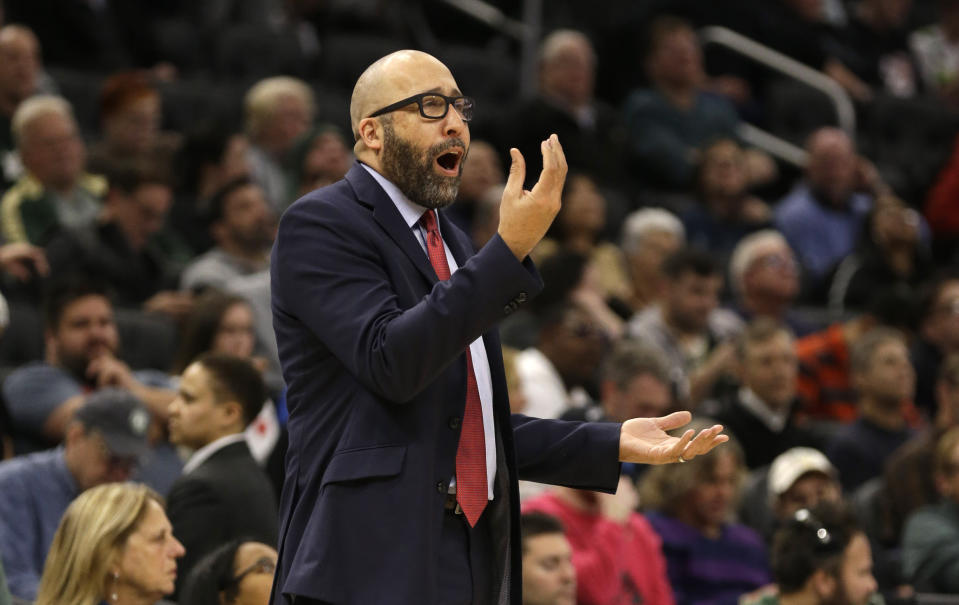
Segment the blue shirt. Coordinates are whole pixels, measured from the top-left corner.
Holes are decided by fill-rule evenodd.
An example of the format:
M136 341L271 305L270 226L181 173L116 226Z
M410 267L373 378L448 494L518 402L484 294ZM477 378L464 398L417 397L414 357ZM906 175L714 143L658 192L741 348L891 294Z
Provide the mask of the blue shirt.
M63 447L11 459L0 463L0 552L10 591L15 596L31 601L35 599L46 556L63 513L80 491L66 464Z
M842 208L835 208L817 200L807 183L800 183L781 201L775 212L775 226L783 234L798 257L803 268L818 282L840 261L852 252L858 240L863 222L873 203L872 197L862 193L853 193Z

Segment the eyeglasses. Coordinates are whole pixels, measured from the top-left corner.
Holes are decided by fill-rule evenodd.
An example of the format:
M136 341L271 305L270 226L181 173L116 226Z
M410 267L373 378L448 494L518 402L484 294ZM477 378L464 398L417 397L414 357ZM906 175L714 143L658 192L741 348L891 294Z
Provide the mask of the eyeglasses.
M268 574L272 575L275 571L276 565L276 561L267 557L262 557L235 576L230 583L233 585L239 585L243 578L251 574Z
M367 117L376 117L405 107L415 102L418 106L420 114L426 119L441 119L446 116L451 105L455 108L460 117L466 122L472 121L474 102L472 98L463 96L449 97L441 94L429 92L430 93L420 93L396 102L373 112Z

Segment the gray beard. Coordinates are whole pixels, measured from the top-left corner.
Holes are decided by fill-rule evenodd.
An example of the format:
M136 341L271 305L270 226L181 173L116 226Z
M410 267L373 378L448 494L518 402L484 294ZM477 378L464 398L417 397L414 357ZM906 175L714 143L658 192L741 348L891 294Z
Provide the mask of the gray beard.
M382 165L386 177L394 184L413 202L430 209L440 209L451 205L456 199L461 179L463 161L461 160L459 174L455 177L444 176L436 173L433 168L434 158L448 149L458 146L466 149L465 143L457 138L433 146L421 152L413 144L397 135L389 120L385 120L383 124L384 130L384 141Z

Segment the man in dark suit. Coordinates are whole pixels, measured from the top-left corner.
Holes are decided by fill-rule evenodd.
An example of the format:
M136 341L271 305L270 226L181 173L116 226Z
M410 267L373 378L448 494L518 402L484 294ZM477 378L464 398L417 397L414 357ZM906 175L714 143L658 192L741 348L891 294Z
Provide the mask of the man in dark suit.
M618 459L662 464L701 454L725 439L718 427L670 438L664 431L688 422L688 413L616 424L594 425L510 416L496 323L541 289L542 283L527 256L556 215L566 171L565 158L556 135L541 144L544 170L533 190L524 192L525 165L519 151L511 150L513 163L501 206L499 232L475 255L467 237L438 210L455 200L462 163L468 149L472 101L462 96L449 70L435 58L417 51L398 51L375 62L358 78L350 105L357 163L343 180L306 196L290 206L281 221L272 259L273 314L290 415L286 479L282 496L278 569L274 585L273 603L521 603L517 477L611 492L618 482Z
M171 442L196 450L185 465L183 475L171 488L167 501L167 511L175 535L188 551L178 564L178 580L185 578L193 565L209 552L225 542L242 537L275 545L277 537L277 508L272 484L252 456L245 440L244 430L260 411L266 398L266 390L258 370L246 360L220 354L203 355L183 372L177 397L169 406ZM178 581L177 592L183 584Z

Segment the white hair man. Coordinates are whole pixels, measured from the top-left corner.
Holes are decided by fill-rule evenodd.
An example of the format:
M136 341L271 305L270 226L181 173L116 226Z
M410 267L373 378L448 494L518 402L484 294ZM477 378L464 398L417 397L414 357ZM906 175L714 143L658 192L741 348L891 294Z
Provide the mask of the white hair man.
M631 278L632 294L629 302L634 311L640 311L658 300L661 294L663 278L661 268L663 261L685 243L685 230L679 219L669 211L659 208L645 208L631 213L623 223L621 246L627 261L627 269Z
M799 337L809 333L813 328L791 313L791 305L799 293L800 279L798 263L792 250L782 234L772 229L765 229L744 237L733 250L729 265L730 282L736 299L735 309L746 321L756 317L769 317L787 324Z
M107 190L107 181L101 177L85 173L86 150L70 105L64 98L51 95L37 95L20 104L13 117L11 130L26 173L4 195L0 204L4 236L8 242L28 242L41 245L47 243L61 228L81 228L92 224L100 211L101 201Z

